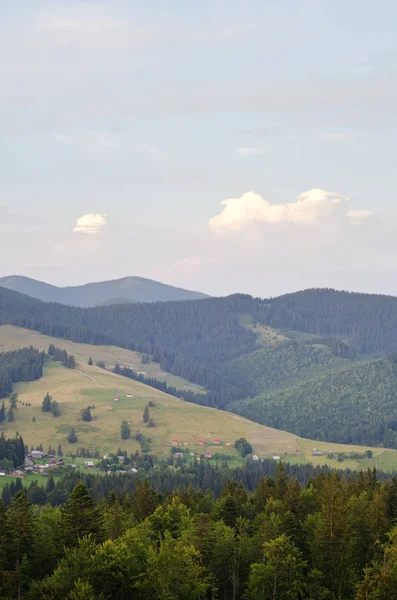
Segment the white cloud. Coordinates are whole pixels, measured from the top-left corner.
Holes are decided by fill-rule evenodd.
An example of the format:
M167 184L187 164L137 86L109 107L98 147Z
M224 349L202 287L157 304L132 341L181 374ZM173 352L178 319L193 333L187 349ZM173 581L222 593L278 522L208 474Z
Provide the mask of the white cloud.
M243 156L256 155L264 153L262 148L254 147L244 147L242 148L237 149L237 153Z
M54 139L57 141L77 148L81 151L89 155L99 155L106 151L112 151L120 149L120 142L118 136L112 133L88 130L79 135L55 135Z
M245 193L240 198L232 198L222 201L221 204L224 208L222 212L209 220L209 228L215 231L239 229L244 226L251 223L260 223L273 224L285 222L296 223L312 223L328 217L332 214L341 201L346 199L340 194L326 191L322 189L313 189L302 193L298 196L295 202L283 203L272 203L253 191Z
M364 209L358 209L354 210L353 208L353 210L346 211L345 216L351 220L352 224L357 225L361 224L365 219L374 214L373 211Z
M83 234L94 235L98 234L107 222L106 214L92 214L86 214L79 218L76 223L75 227L73 229L74 232Z

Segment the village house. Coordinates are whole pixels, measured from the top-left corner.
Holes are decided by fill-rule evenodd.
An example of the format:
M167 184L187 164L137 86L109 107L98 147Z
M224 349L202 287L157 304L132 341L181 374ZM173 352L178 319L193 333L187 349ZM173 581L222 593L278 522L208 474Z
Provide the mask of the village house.
M173 455L174 458L184 458L184 453L180 452L175 452Z
M220 445L221 443L221 439L217 438L214 438L213 443L215 445Z
M198 441L197 439L197 444L200 446L204 446L205 444L205 440L199 439Z
M35 459L42 459L44 455L45 454L41 451L37 450L32 450L31 453L32 458Z
M212 458L213 454L209 452L206 452L204 456L207 458Z
M84 464L85 467L90 468L94 467L94 462L92 461L85 461Z
M253 455L252 458L253 461L258 461L259 459L260 458L256 455Z
M273 455L273 460L280 460L280 455Z
M57 460L55 458L51 458L49 462L49 466L52 467L56 467L57 465Z

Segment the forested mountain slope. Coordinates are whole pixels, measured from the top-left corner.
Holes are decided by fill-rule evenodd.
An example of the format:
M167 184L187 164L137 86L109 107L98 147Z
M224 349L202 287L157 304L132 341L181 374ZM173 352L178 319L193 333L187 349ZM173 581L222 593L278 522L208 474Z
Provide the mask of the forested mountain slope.
M357 443L397 445L391 420L393 415L394 356L379 364L373 360L397 352L397 298L323 290L309 290L273 299L262 300L243 295L193 301L105 306L87 309L42 302L0 287L0 324L17 325L59 338L92 344L109 344L145 353L160 364L162 369L201 385L208 390L207 394L187 394L185 399L242 413L252 419L302 435L333 441L353 441ZM360 381L366 381L364 390Z
M140 277L128 277L107 281L90 283L78 286L59 287L26 277L14 275L0 278L0 286L25 294L37 299L48 302L57 302L70 305L84 307L90 307L115 303L171 301L191 299L193 300L208 297L204 294L187 290L164 284L148 279Z
M349 340L352 345L364 353L373 354L386 354L397 350L397 297L388 296L343 292L330 289L309 289L304 291L286 295L267 301L267 310L262 314L263 322L277 328L284 328L329 337L340 336Z
M308 378L289 386L242 401L235 402L227 406L229 410L273 427L281 427L304 437L314 437L318 439L342 443L375 445L381 443L386 447L397 448L397 354L388 357L359 364L352 364L312 378Z

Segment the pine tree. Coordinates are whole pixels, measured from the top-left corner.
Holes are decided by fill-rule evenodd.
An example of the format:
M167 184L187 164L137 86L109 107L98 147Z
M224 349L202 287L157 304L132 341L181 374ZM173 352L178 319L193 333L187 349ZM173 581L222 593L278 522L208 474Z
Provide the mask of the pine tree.
M27 500L24 492L19 491L15 496L7 510L6 519L7 553L10 566L15 571L17 588L19 598L21 597L22 575L22 570L21 568L24 556L28 556L32 554L34 549L34 528L33 507Z
M74 428L71 428L71 429L67 436L67 441L72 444L77 443L78 440L76 432Z
M98 543L103 539L103 524L102 515L96 507L94 501L83 483L80 483L75 486L69 499L62 510L62 521L65 545L68 546L76 546L79 539L91 534Z
M12 409L15 410L17 409L18 398L18 394L17 392L13 392L9 397L9 404Z
M47 392L42 402L42 411L45 412L50 412L52 403L52 399L48 392Z
M120 435L121 433L121 438L125 440L125 439L129 439L131 436L131 432L130 427L127 422L127 421L123 420L121 424Z

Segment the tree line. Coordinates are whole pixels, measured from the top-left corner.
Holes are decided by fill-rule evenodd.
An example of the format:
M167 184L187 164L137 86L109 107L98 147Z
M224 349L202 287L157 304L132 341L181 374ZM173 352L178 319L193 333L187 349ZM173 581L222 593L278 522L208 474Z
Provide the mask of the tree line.
M214 598L232 600L397 600L397 530L394 525L397 514L397 479L380 482L375 471L362 472L354 476L342 476L335 472L318 472L304 485L289 477L284 466L279 463L273 476L261 477L252 491L248 492L242 483L232 479L225 481L218 496L190 485L168 493L159 493L145 480L134 479L134 490L121 489L123 478L102 477L102 481L119 480L116 488L95 498L93 491L73 474L73 488L59 505L45 504L46 495L52 495L57 485L52 478L47 481L43 496L34 482L25 494L20 485L7 505L0 504L0 597L33 600L210 600Z
M7 397L12 391L12 384L17 382L26 381L33 381L38 379L42 376L44 359L45 354L32 347L31 347L3 353L0 354L0 397Z
M76 365L75 357L73 355L69 355L66 350L55 346L54 344L50 344L48 350L48 355L54 360L61 363L66 368L75 369Z

